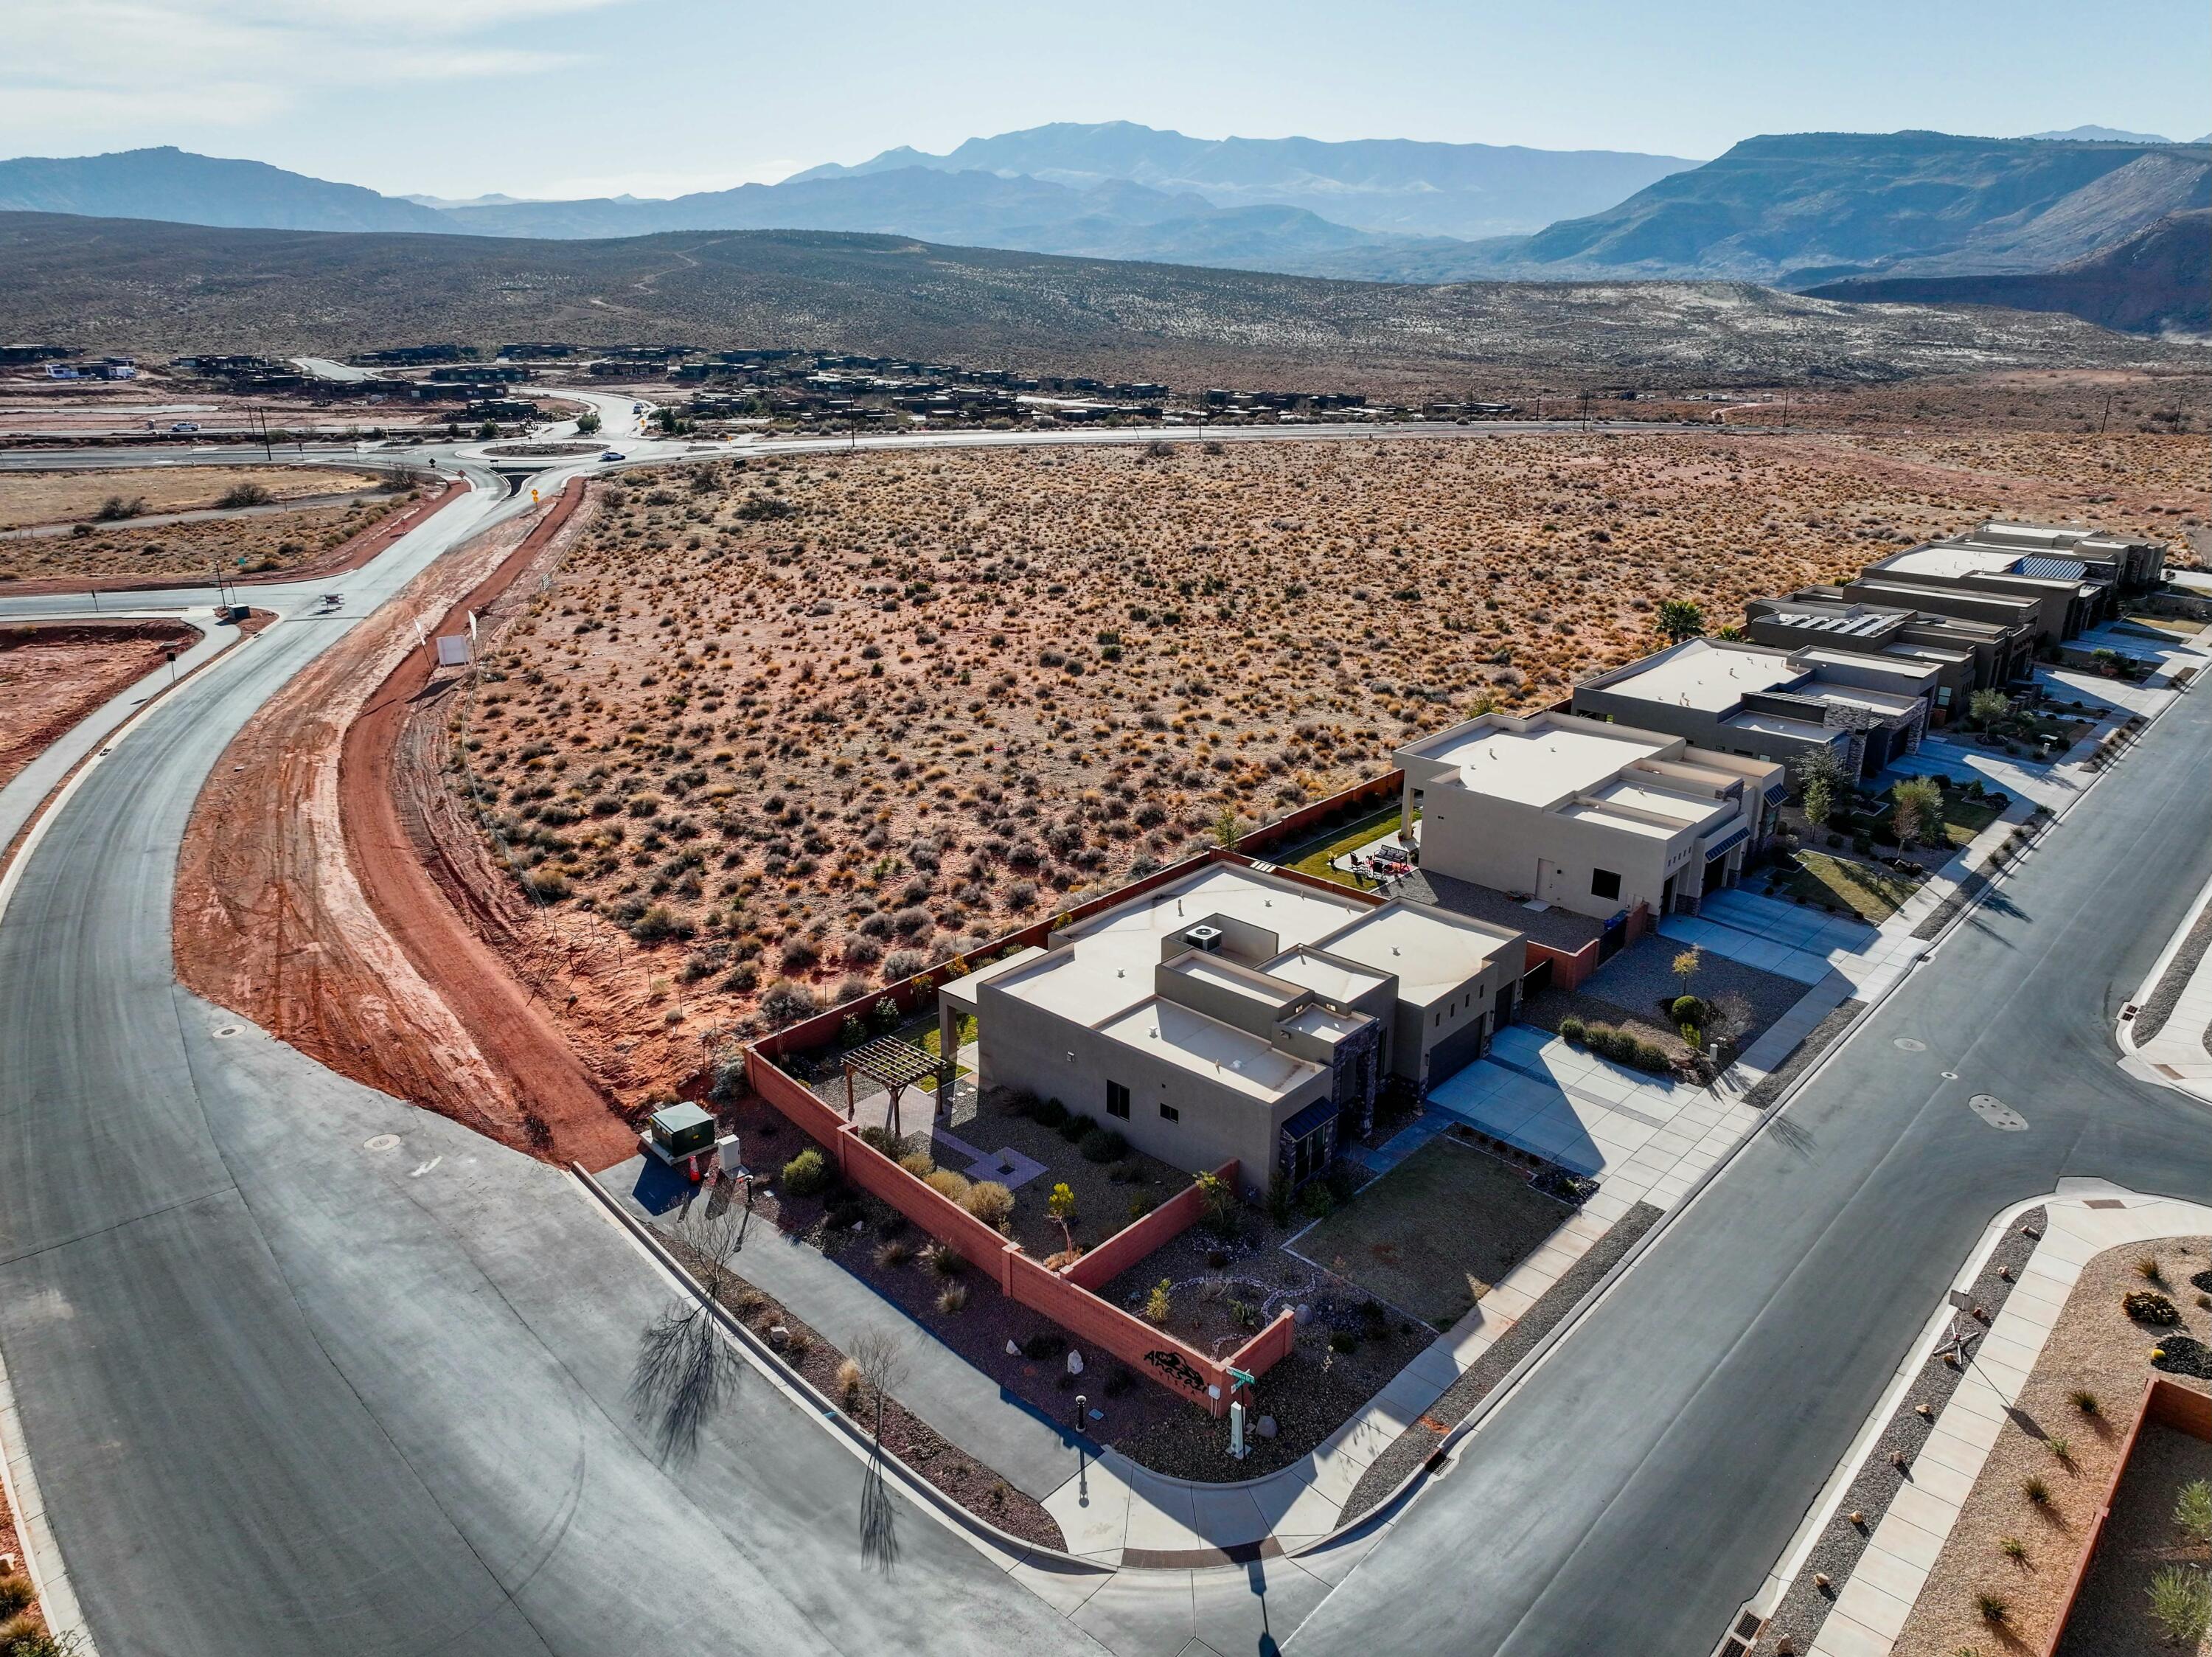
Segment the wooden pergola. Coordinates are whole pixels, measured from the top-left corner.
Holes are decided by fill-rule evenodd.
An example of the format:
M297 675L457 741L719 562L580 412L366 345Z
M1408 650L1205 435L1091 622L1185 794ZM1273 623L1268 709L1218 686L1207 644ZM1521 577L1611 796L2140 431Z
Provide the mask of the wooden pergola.
M856 1115L855 1075L865 1076L881 1084L888 1093L890 1131L896 1138L900 1135L899 1105L904 1089L927 1081L936 1081L941 1069L938 1058L919 1046L895 1038L883 1037L870 1040L845 1056L843 1064L848 1095L848 1122Z

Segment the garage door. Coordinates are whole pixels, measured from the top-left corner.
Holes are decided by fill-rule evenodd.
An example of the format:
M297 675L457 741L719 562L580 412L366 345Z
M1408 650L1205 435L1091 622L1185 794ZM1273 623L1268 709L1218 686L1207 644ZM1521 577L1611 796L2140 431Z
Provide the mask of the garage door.
M1469 1064L1481 1058L1487 1050L1491 1020L1489 1013L1486 1011L1468 1026L1441 1041L1431 1052L1427 1085L1431 1089Z

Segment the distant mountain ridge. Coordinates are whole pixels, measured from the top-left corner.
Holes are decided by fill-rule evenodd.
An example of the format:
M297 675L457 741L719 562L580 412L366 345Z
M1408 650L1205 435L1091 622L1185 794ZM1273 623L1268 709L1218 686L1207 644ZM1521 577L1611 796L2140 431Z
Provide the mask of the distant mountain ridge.
M2212 204L2212 149L2199 145L1962 137L1930 131L1878 135L1829 133L1769 136L1747 140L1702 168L1662 180L1601 214L1555 224L1533 236L1485 248L1502 274L1560 277L1608 271L1686 277L1723 277L1802 286L1863 275L1976 275L2048 270L2131 235L2167 215Z
M235 228L444 232L452 227L434 210L355 186L314 179L258 161L209 157L165 146L76 158L24 157L0 162L0 210L64 212L97 216L143 218Z
M790 183L916 168L1030 176L1083 190L1115 179L1200 198L1215 207L1291 206L1354 229L1391 235L1470 240L1534 230L1556 220L1600 210L1660 178L1700 164L1685 158L1612 151L1552 151L1522 147L1385 139L1329 142L1301 137L1207 139L1123 121L1093 124L1060 123L967 141L941 156L901 146L853 167L827 165L800 173Z
M1859 278L1809 289L1809 296L1856 302L1996 306L2021 310L2063 311L2114 330L2212 335L2212 210L2200 209L2165 216L2127 238L2053 271L2026 274Z

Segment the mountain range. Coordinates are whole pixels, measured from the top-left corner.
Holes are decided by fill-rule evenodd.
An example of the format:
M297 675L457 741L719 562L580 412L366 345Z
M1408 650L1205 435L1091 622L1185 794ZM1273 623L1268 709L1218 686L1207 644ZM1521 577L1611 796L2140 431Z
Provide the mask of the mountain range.
M1924 133L1763 135L1702 166L1665 156L1385 141L1210 140L1121 122L1055 125L969 141L942 156L892 149L854 167L818 167L785 181L655 200L393 198L262 165L161 149L79 159L0 161L0 210L154 218L227 227L403 231L550 240L627 238L676 231L796 228L898 235L947 245L1382 282L1720 278L1802 289L1881 280L2065 274L2039 294L2074 298L2099 320L2137 316L2136 327L2191 327L2203 297L2172 288L2090 300L2099 284L2158 284L2181 270L2212 196L2212 148L2099 128L2009 140ZM2161 223L2157 254L2095 260ZM1467 235L1504 224L1538 226L1522 235Z

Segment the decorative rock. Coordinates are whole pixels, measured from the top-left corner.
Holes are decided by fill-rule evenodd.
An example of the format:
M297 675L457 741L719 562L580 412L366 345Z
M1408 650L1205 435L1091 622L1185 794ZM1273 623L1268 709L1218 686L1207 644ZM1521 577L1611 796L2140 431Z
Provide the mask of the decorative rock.
M1271 1439L1277 1435L1278 1427L1275 1419L1272 1415L1262 1415L1253 1426L1254 1435L1264 1439Z
M1930 1406L1923 1401L1914 1405L1915 1414L1924 1419L1932 1419L1932 1411Z
M1855 1526L1863 1527L1865 1522L1865 1515L1862 1510L1853 1510L1848 1515L1849 1522Z
M1066 1355L1066 1371L1071 1375L1079 1375L1084 1373L1085 1364L1080 1351L1071 1349Z
M1006 1343L1006 1352L1009 1356L1022 1356L1020 1346L1010 1337Z
M1294 1320L1297 1326L1303 1327L1310 1324L1312 1317L1312 1309L1310 1304L1300 1304L1295 1308Z
M781 1349L787 1346L790 1339L790 1331L787 1326L778 1324L771 1326L767 1332L768 1339L773 1347Z

